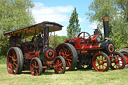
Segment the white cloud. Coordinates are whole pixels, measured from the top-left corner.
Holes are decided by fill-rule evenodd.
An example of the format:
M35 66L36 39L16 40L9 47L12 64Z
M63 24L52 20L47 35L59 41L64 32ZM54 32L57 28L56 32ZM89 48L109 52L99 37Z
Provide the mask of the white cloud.
M36 23L38 23L44 21L59 22L68 22L69 18L68 14L66 13L71 13L74 8L74 7L70 5L66 6L62 6L50 7L45 6L43 3L37 2L39 3L35 3L35 7L32 9L32 13L36 21Z
M60 36L66 36L67 34L67 30L66 32L67 28L68 27L64 26L61 31L57 31L56 34Z
M87 26L89 29L96 29L97 27L97 23L95 22L93 22L91 23Z
M83 22L86 21L86 18L80 18L79 16L78 20L79 18L79 22Z

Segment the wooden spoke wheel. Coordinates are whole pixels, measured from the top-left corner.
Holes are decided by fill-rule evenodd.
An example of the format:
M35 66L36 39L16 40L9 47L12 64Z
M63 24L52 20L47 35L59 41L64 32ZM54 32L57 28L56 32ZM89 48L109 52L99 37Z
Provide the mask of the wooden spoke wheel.
M37 76L41 75L42 71L43 72L42 68L42 64L40 59L37 57L35 57L31 60L30 65L30 69L31 73L33 76Z
M23 66L23 55L21 50L19 49L21 48L16 47L12 47L8 50L7 57L7 69L9 74L20 74L22 72Z
M111 66L110 66L112 70L119 69L123 69L125 67L126 63L126 62L125 58L123 54L119 52L115 52L111 58Z
M66 64L64 58L61 56L57 56L54 62L54 70L56 74L64 74L66 69Z
M99 72L107 71L109 69L110 65L110 60L108 56L106 55L108 54L103 53L99 53L95 55L94 56L92 61L93 65L93 66L96 71L101 71Z
M68 43L61 43L63 44L59 44L56 49L56 52L57 56L61 56L65 59L66 63L66 71L70 70L74 70L75 66L76 68L78 58L76 50L73 46L74 45L72 45Z

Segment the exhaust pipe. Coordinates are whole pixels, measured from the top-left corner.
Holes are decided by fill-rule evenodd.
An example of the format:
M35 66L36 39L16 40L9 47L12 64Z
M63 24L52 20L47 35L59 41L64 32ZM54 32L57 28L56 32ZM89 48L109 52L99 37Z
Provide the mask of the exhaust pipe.
M49 47L49 39L48 41L49 33L49 27L46 27L44 30L44 44L48 45L46 46Z
M109 38L109 24L108 26L109 17L103 17L102 20L103 20L104 32L104 39L107 40L105 39Z

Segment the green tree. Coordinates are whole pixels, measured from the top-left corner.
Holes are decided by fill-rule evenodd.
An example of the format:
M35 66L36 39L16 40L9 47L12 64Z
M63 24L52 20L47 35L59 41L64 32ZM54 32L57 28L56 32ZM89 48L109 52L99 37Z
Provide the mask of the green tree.
M115 45L117 49L119 49L123 47L128 45L128 10L127 12L128 8L128 1L126 0L94 0L90 6L89 5L89 9L90 11L86 14L90 17L88 17L91 22L96 21L99 23L101 28L103 28L102 23L102 19L100 18L105 17L110 17L109 24L109 32L110 36L113 40L112 41Z
M69 24L67 28L67 32L68 38L71 38L76 37L81 30L79 23L78 14L76 10L76 8L74 8L74 10L72 14L71 15L69 22Z
M52 36L54 35L50 36L50 39L52 43L53 44L49 46L51 46L54 45L54 41L55 41L55 46L56 48L59 44L64 43L65 40L68 39L67 36L61 36L55 35L55 40L54 40L54 36Z
M8 31L10 31L20 28L31 25L32 24L36 22L34 20L31 13L31 9L34 5L31 0L0 0L0 53L1 51L0 55L5 55L8 47L8 37L4 37L3 34L4 33Z

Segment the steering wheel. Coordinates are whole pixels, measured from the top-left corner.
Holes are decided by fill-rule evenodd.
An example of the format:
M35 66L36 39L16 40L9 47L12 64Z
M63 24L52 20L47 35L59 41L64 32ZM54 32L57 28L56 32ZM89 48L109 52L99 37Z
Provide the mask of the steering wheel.
M80 32L82 33L79 33L77 37L81 37L85 39L91 39L91 35L89 33L85 32Z

